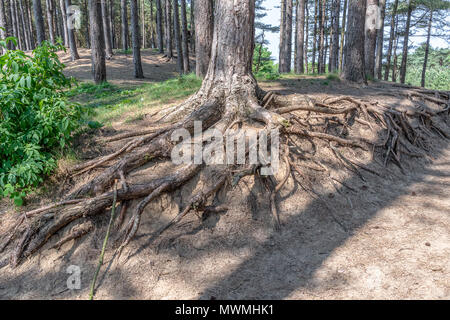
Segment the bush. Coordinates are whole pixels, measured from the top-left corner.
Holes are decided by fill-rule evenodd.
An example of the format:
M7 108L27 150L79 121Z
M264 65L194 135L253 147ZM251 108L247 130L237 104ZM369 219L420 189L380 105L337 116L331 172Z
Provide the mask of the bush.
M63 90L71 86L72 81L64 76L62 72L64 66L57 57L56 51L64 48L60 45L53 45L45 41L41 46L37 47L30 56L19 50L7 50L5 54L0 57L0 197L11 197L17 205L21 205L26 194L32 188L43 182L43 177L51 173L56 168L56 156L68 143L71 137L71 133L80 126L81 109L73 103L69 103ZM6 47L6 41L15 41L14 37L0 41L0 47Z

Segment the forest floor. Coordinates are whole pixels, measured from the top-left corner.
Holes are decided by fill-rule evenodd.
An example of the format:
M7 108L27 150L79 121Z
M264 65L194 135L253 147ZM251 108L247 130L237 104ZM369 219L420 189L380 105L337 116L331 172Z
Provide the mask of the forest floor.
M226 195L219 195L219 200L227 199L230 206L227 212L201 219L194 214L189 215L158 238L152 238L152 233L178 213L180 205L196 188L196 178L181 189L151 203L145 210L138 234L125 250L120 259L112 259L111 244L106 252L104 266L100 272L95 299L450 299L450 143L436 135L430 141L431 150L424 159L403 158L405 175L391 161L385 169L376 159L358 149L346 148L345 155L362 163L381 174L377 175L363 171L362 177L343 168L330 151L318 141L307 141L305 147L316 160L329 165L331 175L338 183L319 172L301 167L313 182L318 197L311 197L296 180L289 178L278 199L282 227L280 233L273 229L267 192L253 177L245 178ZM39 253L29 258L14 269L9 266L0 267L0 299L87 299L110 214L106 212L94 218L95 232L83 238L68 242L59 249L47 249L59 239L54 239ZM392 106L412 107L411 101L386 94L393 87L386 83L375 83L362 87L320 77L288 75L278 80L260 82L261 88L281 94L305 94L318 101L330 96L348 95L363 100L376 100ZM109 119L108 126L84 133L77 142L76 152L79 158L89 158L115 150L123 142L107 143L106 139L115 134L146 129L150 126L148 117L157 107L164 108L185 99L181 96L158 106L145 103L139 110L126 109L127 115ZM176 76L174 62L166 63L163 57L148 50L143 53L144 73L149 77L143 81L155 82ZM141 85L142 81L132 80L132 58L116 55L108 64L108 77L113 84L130 87ZM57 187L61 182L56 174L47 184L47 189L28 199L27 207L19 210L31 209L58 197ZM81 79L90 79L90 66L87 52L81 50L82 62L68 63L67 73ZM7 200L0 201L0 233L16 220L17 213ZM81 290L68 290L66 283L68 277L67 268L73 264L81 268ZM158 164L138 171L131 175L134 183L168 168ZM331 209L347 230L343 230L330 216ZM370 128L360 127L361 135L370 136ZM449 119L442 127L449 134ZM69 186L73 187L86 181L86 177Z

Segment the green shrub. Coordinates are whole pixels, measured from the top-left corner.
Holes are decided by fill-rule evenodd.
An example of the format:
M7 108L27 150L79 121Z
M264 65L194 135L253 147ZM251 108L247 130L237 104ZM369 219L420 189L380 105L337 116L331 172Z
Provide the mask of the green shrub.
M62 72L64 66L57 57L56 51L64 48L60 45L53 45L45 41L41 46L37 47L30 56L19 50L7 50L5 54L0 57L0 197L11 197L17 205L21 205L26 194L32 188L43 182L43 178L54 170L56 166L56 156L68 143L71 137L71 133L80 126L81 110L77 105L68 102L64 90L71 86L72 81L64 76ZM0 47L6 47L6 41L16 41L13 37L0 41Z

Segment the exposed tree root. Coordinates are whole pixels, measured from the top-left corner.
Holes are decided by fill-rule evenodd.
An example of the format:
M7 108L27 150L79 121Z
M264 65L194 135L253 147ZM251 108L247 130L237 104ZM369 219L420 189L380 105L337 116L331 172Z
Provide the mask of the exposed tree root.
M282 154L285 170L281 178L269 177L273 187L270 191L270 207L276 229L280 227L280 218L276 203L276 196L283 187L290 176L297 180L296 173L307 184L301 186L312 196L320 200L327 208L334 221L346 232L345 225L331 207L316 191L302 169L309 169L327 176L336 188L335 181L354 192L353 188L331 176L328 168L313 157L300 153L298 142L308 141L316 148L315 142L323 141L344 167L364 180L361 170L381 177L383 173L356 160L346 157L340 150L351 147L374 152L377 147L384 156L383 160L385 167L391 160L404 172L403 156L420 157L428 150L427 137L434 134L447 138L447 133L435 123L435 118L441 113L428 110L421 105L419 99L448 107L448 100L444 100L446 92L432 98L429 92L408 92L407 98L416 103L417 109L402 111L387 107L377 101L361 101L349 96L330 97L321 102L315 101L307 96L282 97L272 92L265 93L260 90L251 76L226 85L229 90L220 90L222 83L205 87L179 107L166 110L155 116L171 123L158 128L152 128L138 134L129 133L111 137L107 141L116 141L133 138L112 154L95 159L74 167L71 171L72 177L98 171L90 181L73 191L62 201L21 214L17 222L5 236L1 238L0 253L11 247L7 253L13 266L40 249L57 233L73 222L76 226L51 247L59 248L62 244L85 235L93 230L92 224L85 219L103 213L113 204L114 193L111 189L114 181L120 179L121 188L117 190L117 199L121 208L115 230L120 233L120 227L125 220L129 202L135 200L139 201L119 237L121 243L117 249L119 254L132 240L138 231L142 215L147 205L165 193L173 191L184 185L206 167L202 164L191 164L175 167L172 171L153 178L142 184L132 184L127 181L130 173L155 159L168 159L175 144L170 138L175 129L185 128L192 135L195 121L202 121L203 130L211 128L224 132L233 128L237 124L250 126L262 130L279 129ZM259 174L260 165L234 165L216 170L202 180L206 186L191 197L173 219L153 235L158 236L185 217L191 210L202 211L206 214L228 209L225 204L213 205L209 202L219 190L235 187L244 176ZM376 133L382 133L386 136L380 141L370 141L362 137L352 135L348 132L356 122ZM298 166L297 161L302 161L302 168ZM256 126L255 121L263 125ZM212 143L203 140L203 144Z

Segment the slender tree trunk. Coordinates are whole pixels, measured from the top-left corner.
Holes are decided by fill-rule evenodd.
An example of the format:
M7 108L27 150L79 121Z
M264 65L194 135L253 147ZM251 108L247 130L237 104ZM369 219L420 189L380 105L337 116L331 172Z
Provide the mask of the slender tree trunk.
M187 25L186 8L186 0L181 0L181 12L182 34L182 43L183 61L184 73L187 73L186 74L190 72L189 59L188 35Z
M335 0L333 4L333 15L332 36L333 34L332 47L330 53L330 71L333 72L337 72L339 65L339 27L340 5L340 0Z
M53 26L54 26L53 20L54 18L54 9L52 5L52 1L50 0L46 0L46 7L47 21L49 34L49 38L51 43L55 43L54 32Z
M159 51L160 53L164 53L164 41L163 34L162 19L163 15L162 11L161 0L156 0L156 25L157 31L158 45Z
M10 5L10 13L12 29L12 34L17 40L17 45L14 45L13 48L19 47L18 48L20 49L21 46L20 45L18 31L18 24L16 19L15 10L15 2L11 2Z
M317 35L318 15L318 1L321 1L319 0L315 0L314 15L314 19L313 38L313 49L312 66L312 70L313 74L316 72L315 63L317 47Z
M213 24L214 26L212 0L195 0L195 12L194 16L195 30L195 34L196 66L196 75L199 77L204 77L208 71L208 67L211 56L211 49L213 38Z
M296 20L297 40L296 45L297 49L296 62L296 71L299 73L304 73L304 40L305 32L304 34L305 20L305 0L298 0L296 8Z
M286 13L286 1L288 0L281 0L280 15L280 27L279 48L279 66L278 64L279 72L282 73L284 68L283 62L284 64L284 56L285 56L284 52L286 39L285 35Z
M383 56L384 34L384 22L385 18L386 0L380 0L381 17L380 18L381 28L378 30L377 35L376 53L375 66L375 74L377 79L381 80L382 78L382 62Z
M145 8L143 0L139 0L140 2L140 10L142 25L142 40L141 47L142 49L146 48L147 44L146 42L147 36L146 38L145 20Z
M173 21L174 31L175 45L177 53L177 68L179 73L182 74L184 70L183 59L182 44L179 14L179 9L178 0L173 0Z
M408 0L408 9L406 25L404 38L403 45L403 49L401 65L400 74L400 81L403 85L405 83L406 73L407 58L408 52L409 36L410 28L411 16L413 8L413 4L412 0Z
M27 21L26 10L24 10L23 0L19 0L18 2L20 10L20 14L23 28L24 34L24 39L27 50L31 50L32 49L30 37L29 22Z
M282 45L283 45L282 49L282 53L280 57L279 70L282 73L289 73L291 70L292 45L292 26L293 4L293 0L285 0L285 12L283 24L283 31L282 36L284 39Z
M112 48L117 48L116 35L115 30L115 2L114 0L110 0L109 10L110 14L109 23L110 21L110 28L111 40Z
M96 84L99 84L106 81L106 68L103 25L101 5L100 1L96 0L89 0L90 31L90 35L92 62L92 71L93 79Z
M15 18L17 25L17 29L19 40L19 45L21 49L22 50L26 50L26 46L24 34L24 24L22 20L21 21L21 16L19 12L20 11L19 4L18 0L17 0L15 1L14 2L14 8Z
M90 23L89 14L87 14L85 24L85 36L87 47L88 48L90 49L91 48L90 37ZM84 4L85 12L89 12L88 9L88 0L84 0Z
M4 0L0 0L0 39L4 39L6 38L7 30L6 32L7 26L6 16ZM2 48L2 52L0 53L4 54L6 52L6 48Z
M347 41L346 39L344 58L345 62L342 74L342 78L349 81L360 82L366 82L364 63L364 32L366 8L366 1L354 0L349 0L349 6L347 26Z
M111 39L110 26L108 9L106 0L100 0L101 2L102 21L105 41L106 59L110 59L113 55Z
M168 59L172 59L173 57L172 34L173 25L171 0L165 0L165 35L166 49L166 53L165 53Z
M129 33L128 30L128 23L127 4L127 0L121 0L121 32L122 48L124 51L128 50Z
M396 82L397 72L397 59L398 61L397 51L399 38L398 31L398 16L396 16L395 25L395 29L394 46L393 50L394 54L393 68L392 73L392 81L395 82Z
M384 80L387 81L389 77L390 70L391 64L391 58L393 46L393 43L396 36L395 34L396 22L395 24L397 14L398 4L399 0L395 0L393 7L392 12L390 27L390 35L388 49L386 57L386 65L385 69Z
M340 51L339 56L340 54L339 63L339 70L343 71L344 59L344 47L346 30L346 26L347 10L348 0L344 0L343 16L342 23L341 32L340 47Z
M77 49L76 41L75 37L75 33L73 29L74 28L68 28L67 33L68 37L69 49L70 47L71 60L74 61L78 59L80 59ZM72 5L71 0L65 0L65 4L66 10ZM68 27L67 23L66 26Z
M306 30L305 31L304 53L304 56L305 70L308 75L309 70L308 59L308 54L309 28L309 17L308 0L305 0L305 12L306 10L305 26Z
M319 0L318 8L319 12L318 20L319 26L319 47L318 52L319 50L318 65L318 73L324 73L324 68L323 64L324 58L324 24L325 20L324 7L324 1L326 0Z
M190 11L190 28L189 39L191 48L191 52L195 54L195 14L194 10L195 4L195 0L191 0Z
M133 54L134 70L134 74L135 78L144 78L141 60L140 45L139 24L138 5L137 0L131 0L131 24L132 38Z
M433 15L433 10L431 7L430 12L430 14L428 24L427 36L427 40L425 48L425 54L422 72L421 82L421 86L424 87L425 87L426 74L427 63L429 54L430 42L431 31L432 27Z
M367 0L366 20L365 33L365 70L366 76L371 79L375 79L375 55L377 36L377 19L379 0Z
M42 11L41 1L39 0L33 0L33 10L34 20L36 28L37 37L37 41L39 45L44 41L45 41L45 31L43 18Z

